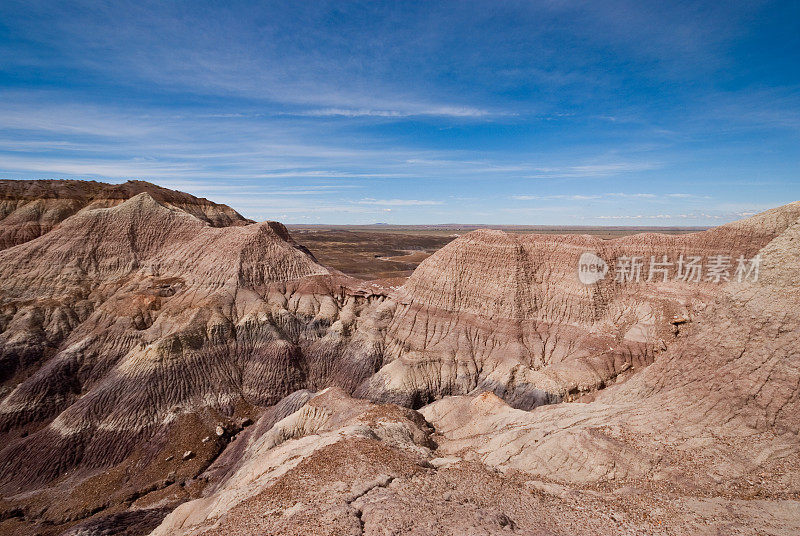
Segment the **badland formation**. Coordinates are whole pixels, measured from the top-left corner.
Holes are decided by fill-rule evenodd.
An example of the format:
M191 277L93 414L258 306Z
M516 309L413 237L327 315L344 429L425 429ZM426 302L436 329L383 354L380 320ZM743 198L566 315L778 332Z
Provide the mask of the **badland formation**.
M800 524L800 202L706 231L675 235L644 233L610 239L578 234L517 234L482 229L459 236L427 258L405 279L360 280L321 263L278 222L250 222L228 206L135 180L119 185L77 181L0 181L0 534L84 535L407 534L797 534ZM678 258L731 259L721 277L676 277ZM609 262L608 273L587 285L579 279L578 260L586 251ZM614 259L643 259L642 278L615 277ZM652 259L661 260L672 272L647 272ZM748 259L750 272L737 274L737 258Z

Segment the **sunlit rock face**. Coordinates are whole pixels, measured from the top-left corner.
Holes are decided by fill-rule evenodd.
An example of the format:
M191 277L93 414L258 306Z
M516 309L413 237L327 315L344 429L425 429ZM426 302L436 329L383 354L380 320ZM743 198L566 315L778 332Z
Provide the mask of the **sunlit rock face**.
M91 181L65 180L0 180L0 249L17 245L47 233L60 222L84 209L113 207L140 193L147 193L160 203L166 206L180 209L216 227L247 224L251 223L229 207L184 193L164 188L142 181L129 181L123 184L115 185Z
M797 203L746 220L696 234L672 236L647 233L607 241L588 235L515 235L497 231L476 231L453 241L421 264L395 296L396 308L386 339L384 359L388 364L358 392L366 396L416 407L445 395L494 391L513 406L524 409L578 397L626 377L648 365L674 340L678 322L688 321L708 306L720 294L721 284L705 277L677 279L677 260L698 257L707 262L720 255L729 259L728 278L735 280L736 258L753 259L768 242L783 233L800 215L800 207ZM579 277L579 259L587 252L608 263L608 273L592 284L584 284ZM617 260L634 257L643 263L639 280L620 280ZM651 261L667 264L650 272Z
M682 493L751 495L794 497L800 490L800 473L791 468L800 450L800 396L800 314L800 221L796 221L759 251L763 263L758 282L729 283L720 288L717 296L649 366L623 384L602 391L591 404L558 404L532 412L514 410L496 396L448 397L423 408L422 413L441 435L438 444L442 455L467 451L472 458L507 471L515 468L538 477L583 485L601 482L633 482L681 487Z

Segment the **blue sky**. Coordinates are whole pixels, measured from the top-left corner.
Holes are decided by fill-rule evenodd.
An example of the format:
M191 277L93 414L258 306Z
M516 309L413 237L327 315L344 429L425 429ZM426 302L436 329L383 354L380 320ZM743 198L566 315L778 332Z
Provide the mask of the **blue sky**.
M539 2L226 2L225 6L195 2L22 2L0 1L0 178L85 178L118 182L135 177L228 204L255 220L275 219L289 223L461 223L615 225L712 225L800 199L800 4L796 2L579 2L554 0Z

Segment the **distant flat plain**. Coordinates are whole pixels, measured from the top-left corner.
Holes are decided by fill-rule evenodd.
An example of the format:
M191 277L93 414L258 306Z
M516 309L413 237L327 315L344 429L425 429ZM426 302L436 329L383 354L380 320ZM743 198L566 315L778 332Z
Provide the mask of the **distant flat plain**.
M296 242L307 247L321 263L347 274L364 280L381 279L401 279L409 276L420 263L434 252L459 236L478 229L497 229L512 233L537 234L591 234L606 239L646 232L653 232L669 234L681 234L702 231L706 227L620 227L485 225L453 224L404 226L383 224L363 225L318 225L296 224L287 226Z

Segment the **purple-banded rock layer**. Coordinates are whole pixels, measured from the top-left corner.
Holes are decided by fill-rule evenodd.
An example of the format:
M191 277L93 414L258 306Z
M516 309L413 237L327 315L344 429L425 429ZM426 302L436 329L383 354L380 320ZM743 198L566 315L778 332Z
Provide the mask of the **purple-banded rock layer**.
M236 430L236 420L271 405L300 388L340 384L349 389L376 371L378 343L368 338L348 335L354 321L372 299L365 293L349 294L346 277L332 276L289 238L284 227L274 222L217 228L182 210L160 204L145 192L111 208L84 209L44 235L0 252L0 360L5 385L0 408L0 433L4 438L0 459L0 486L16 512L16 496L29 507L22 513L57 526L161 487L167 474L176 470L179 478L191 477L217 455ZM25 499L36 489L55 496L74 490L75 504ZM193 452L188 461L166 453L182 448ZM220 437L214 432L220 422L226 430ZM368 316L358 322L371 325Z
M62 221L84 209L107 208L117 205L141 193L147 193L163 205L180 209L216 227L223 227L251 223L229 207L184 193L164 188L142 181L129 181L123 184L115 185L90 181L68 180L0 180L0 250L31 240L48 232Z

